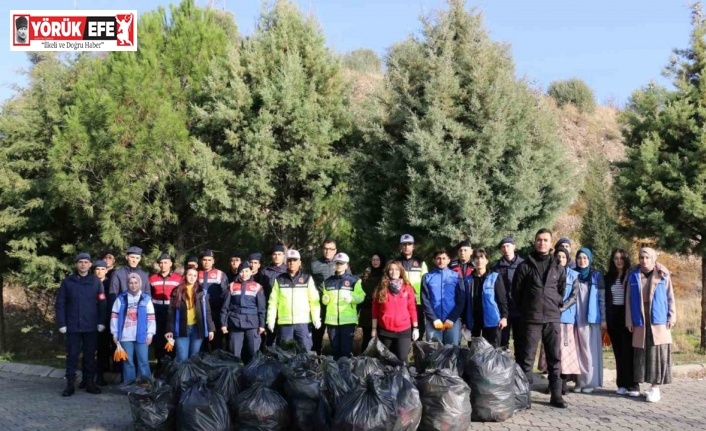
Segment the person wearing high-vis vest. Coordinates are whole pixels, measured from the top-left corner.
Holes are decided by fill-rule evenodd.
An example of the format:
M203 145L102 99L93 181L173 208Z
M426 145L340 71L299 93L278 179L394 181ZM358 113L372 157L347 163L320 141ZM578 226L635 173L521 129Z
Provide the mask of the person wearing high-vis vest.
M435 268L423 276L421 289L422 301L427 320L426 337L427 341L431 341L435 338L447 345L458 345L460 341L461 325L460 318L465 302L465 294L462 281L456 272L447 268L450 260L448 254L445 250L438 250L434 256Z
M138 376L151 377L148 349L156 332L155 310L150 296L141 291L141 279L136 273L128 274L128 290L119 295L113 305L110 323L110 330L115 344L121 346L127 354L127 359L123 365L122 370L123 382L130 382Z
M313 345L310 327L311 323L317 329L321 327L319 295L312 276L301 271L301 258L298 250L290 249L286 253L287 272L276 277L272 292L268 301L267 320L267 329L274 333L275 322L278 326L278 337L280 343L293 339L301 342L310 351Z
M472 275L472 282L469 296L466 292L464 311L461 315L462 323L470 330L473 337L483 336L495 349L499 346L501 330L507 325L508 308L507 303L507 297L503 280L498 273L489 271L488 266L489 260L485 249L480 248L473 252L475 269Z
M332 354L335 359L350 356L353 350L353 340L358 318L357 305L363 302L365 296L360 279L356 276L346 273L349 261L348 255L344 253L339 253L334 256L335 273L324 281L323 285L321 302L326 306L325 324L332 347Z
M671 366L672 362L671 353L672 336L671 331L677 322L676 306L671 274L665 266L657 262L657 255L654 249L646 247L639 250L639 266L631 270L626 277L626 326L633 336L632 343L634 350L635 378L637 383L651 383L651 388L645 392L647 402L657 402L661 400L660 386L672 382Z
M228 277L224 272L214 267L215 261L214 252L207 248L200 256L201 270L198 275L199 283L208 296L211 309L217 316L222 308L225 296L228 292ZM206 352L225 348L223 341L223 335L221 331L216 331L212 340L202 344L201 351Z
M424 308L421 301L421 289L422 279L428 271L426 264L421 258L414 256L415 241L413 236L409 234L403 234L400 239L400 256L395 260L402 264L409 280L415 292L417 308L417 314L419 322L420 337L424 337L426 327L425 322L425 317Z
M215 327L212 317L208 295L198 282L198 270L189 267L184 274L184 280L171 294L166 338L174 344L176 352L176 362L181 363L185 362L191 357L198 354L204 339L213 340Z
M166 252L160 255L158 259L159 272L150 276L149 281L152 293L152 303L154 304L156 324L156 335L152 344L154 351L155 358L160 369L162 366L162 360L164 356L169 356L173 359L175 354L166 352L166 338L164 337L169 313L170 300L172 291L180 285L183 280L182 276L172 271L173 263L173 258Z
M234 355L241 357L243 344L246 348L244 361L248 362L260 348L261 336L265 331L266 300L264 293L264 287L253 279L250 264L246 261L239 266L238 276L229 286L229 294L227 294L220 314L221 330L223 334L229 334L229 348Z
M590 393L603 385L603 370L602 331L607 329L605 317L605 288L602 274L592 267L593 256L591 251L587 248L582 248L577 251L575 258L576 265L575 269L578 275L575 331L579 364L581 372L577 377L577 382L573 392L579 392Z

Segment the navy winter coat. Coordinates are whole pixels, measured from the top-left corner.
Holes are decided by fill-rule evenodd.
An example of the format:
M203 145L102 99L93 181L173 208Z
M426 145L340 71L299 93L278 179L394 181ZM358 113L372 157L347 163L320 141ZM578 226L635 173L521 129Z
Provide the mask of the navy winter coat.
M98 277L91 273L84 276L74 273L63 280L56 298L55 307L56 320L59 328L67 327L67 332L96 332L98 324L105 324L106 304L106 298L103 288L103 284Z

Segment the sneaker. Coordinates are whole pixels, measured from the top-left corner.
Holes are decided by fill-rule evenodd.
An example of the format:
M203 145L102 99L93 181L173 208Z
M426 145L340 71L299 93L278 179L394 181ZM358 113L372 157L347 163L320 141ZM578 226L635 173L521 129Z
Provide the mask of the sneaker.
M575 386L572 390L572 392L576 393L580 393L582 392L582 388L577 385L578 386Z
M646 400L648 402L650 402L655 403L660 401L661 400L661 396L659 388L652 388L647 395Z
M586 387L581 389L581 392L586 393L592 393L594 390L594 388L590 387Z
M637 391L628 391L627 394L628 396L633 397L639 397L641 395L639 390L635 390Z
M628 392L626 388L622 387L620 387L616 392L617 395L626 395Z

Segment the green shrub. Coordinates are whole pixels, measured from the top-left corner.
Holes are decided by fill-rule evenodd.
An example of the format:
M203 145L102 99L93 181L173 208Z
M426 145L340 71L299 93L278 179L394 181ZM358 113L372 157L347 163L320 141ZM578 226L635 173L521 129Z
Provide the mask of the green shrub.
M571 104L575 106L582 112L593 112L596 104L594 94L590 87L583 81L577 78L560 81L555 81L550 84L547 93L550 96L555 99L559 106L567 104Z

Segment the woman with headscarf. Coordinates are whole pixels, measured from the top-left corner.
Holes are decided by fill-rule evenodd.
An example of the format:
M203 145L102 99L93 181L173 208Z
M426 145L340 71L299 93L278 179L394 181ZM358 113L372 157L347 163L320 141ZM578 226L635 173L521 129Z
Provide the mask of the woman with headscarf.
M634 364L635 382L640 383L651 383L651 387L646 393L647 402L657 402L661 399L660 385L670 383L672 379L671 372L671 330L676 323L676 307L673 287L669 270L657 262L656 251L648 247L640 249L639 266L631 270L626 277L626 327L632 334L632 345L634 349Z
M362 277L362 287L365 294L365 300L358 306L359 314L359 321L358 325L362 330L362 351L367 347L372 338L371 334L372 330L372 317L373 293L382 280L384 269L386 264L386 260L382 253L377 252L372 254L369 265L366 269Z
M575 337L576 312L577 308L578 282L579 273L567 266L569 259L569 252L565 248L561 247L556 249L554 254L559 260L561 265L565 267L566 273L566 287L561 308L561 323L560 327L561 333L560 356L561 360L562 394L566 394L568 392L566 384L569 379L574 380L577 375L581 373L578 360L577 345Z
M586 248L580 248L575 257L576 266L575 270L578 274L575 333L580 372L578 376L574 392L592 393L596 387L602 387L603 381L602 333L607 327L605 317L605 291L604 280L600 272L592 267L593 259L592 252Z
M619 395L628 395L634 397L640 396L639 386L634 379L634 350L632 346L632 335L625 326L625 320L626 308L625 304L626 294L626 287L625 283L626 276L631 267L629 253L623 249L615 249L611 255L608 272L605 277L606 317L607 326L616 363L616 384L619 389L615 392Z

